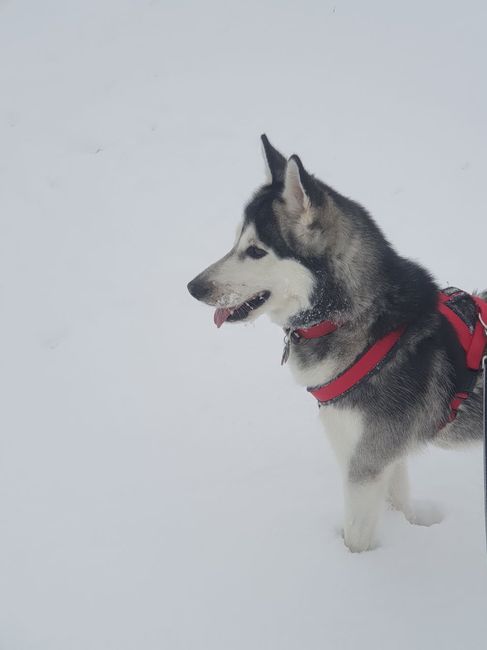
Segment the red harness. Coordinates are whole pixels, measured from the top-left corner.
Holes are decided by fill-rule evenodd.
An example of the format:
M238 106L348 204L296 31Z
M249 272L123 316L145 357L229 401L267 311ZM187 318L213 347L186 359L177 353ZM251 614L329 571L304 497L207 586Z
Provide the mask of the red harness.
M465 366L470 371L479 372L482 366L487 343L487 302L475 296L471 296L457 289L450 288L439 293L438 310L448 321L453 328L465 355ZM306 389L319 401L320 405L331 402L345 395L366 378L381 368L393 354L407 326L401 326L377 341L362 354L353 364L332 380L318 387L310 387ZM321 338L335 331L340 326L329 321L324 321L311 327L294 330L291 336L292 340ZM463 401L472 393L470 389L457 392L451 401L448 421L454 420Z

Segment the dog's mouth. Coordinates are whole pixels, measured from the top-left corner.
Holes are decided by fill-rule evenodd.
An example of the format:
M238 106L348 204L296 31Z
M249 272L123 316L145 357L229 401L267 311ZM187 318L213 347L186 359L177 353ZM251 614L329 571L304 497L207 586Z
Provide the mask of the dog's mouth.
M260 292L244 302L233 307L227 308L216 308L214 315L214 323L219 329L225 321L236 322L245 320L251 312L261 307L270 297L270 291L265 290Z

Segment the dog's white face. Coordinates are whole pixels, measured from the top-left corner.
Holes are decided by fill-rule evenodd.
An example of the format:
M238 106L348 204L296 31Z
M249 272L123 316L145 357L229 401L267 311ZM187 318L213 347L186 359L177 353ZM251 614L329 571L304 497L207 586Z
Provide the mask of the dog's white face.
M237 239L231 251L196 277L188 286L192 295L207 304L215 307L214 322L219 327L225 322L251 322L262 314L268 313L272 320L284 327L293 315L308 308L314 284L313 274L297 260L279 257L273 249L260 240L253 224L244 222L238 229Z

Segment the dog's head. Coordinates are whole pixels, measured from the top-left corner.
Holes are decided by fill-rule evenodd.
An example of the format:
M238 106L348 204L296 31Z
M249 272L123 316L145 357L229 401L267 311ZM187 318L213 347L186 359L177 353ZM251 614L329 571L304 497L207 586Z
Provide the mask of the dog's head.
M238 229L236 241L229 253L201 273L187 285L192 296L216 308L214 320L218 328L225 322L249 322L265 312L280 326L303 326L325 318L338 319L347 307L347 288L340 279L342 265L347 265L348 254L354 245L354 236L346 215L346 199L307 173L298 156L294 155L288 160L272 146L264 134L262 140L264 157L267 169L267 183L258 190L245 208L243 220Z

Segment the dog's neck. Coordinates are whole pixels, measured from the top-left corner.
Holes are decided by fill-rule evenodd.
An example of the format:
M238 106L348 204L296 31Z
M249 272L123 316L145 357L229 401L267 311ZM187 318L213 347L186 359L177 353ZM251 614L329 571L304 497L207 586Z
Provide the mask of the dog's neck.
M372 267L368 272L351 277L346 268L332 267L325 260L320 269L314 269L316 284L307 307L291 315L283 326L290 329L307 328L323 321L330 321L337 324L346 324L348 329L356 329L363 332L369 330L372 336L380 336L404 323L410 323L436 310L436 299L438 287L426 270L416 263L400 256L387 245L374 251Z

